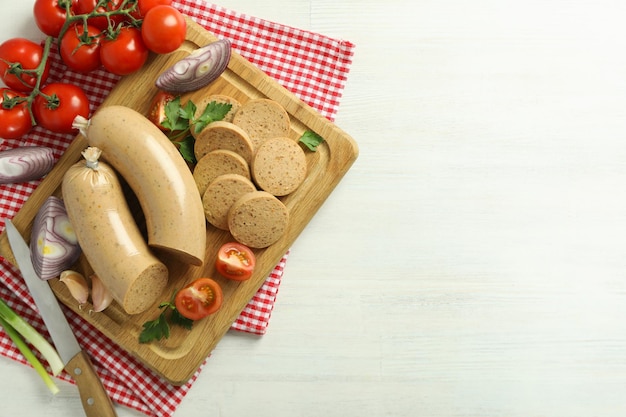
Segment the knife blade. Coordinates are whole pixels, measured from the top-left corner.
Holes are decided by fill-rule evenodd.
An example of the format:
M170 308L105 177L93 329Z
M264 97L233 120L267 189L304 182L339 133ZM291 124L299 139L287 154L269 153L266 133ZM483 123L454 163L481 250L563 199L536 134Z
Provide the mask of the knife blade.
M57 300L48 283L40 279L33 267L28 246L20 233L10 220L6 219L5 223L7 235L11 249L23 277L56 348L64 364L64 368L73 378L78 388L81 400L86 416L91 417L113 417L117 416L114 406L93 366L92 362L86 352L81 349Z

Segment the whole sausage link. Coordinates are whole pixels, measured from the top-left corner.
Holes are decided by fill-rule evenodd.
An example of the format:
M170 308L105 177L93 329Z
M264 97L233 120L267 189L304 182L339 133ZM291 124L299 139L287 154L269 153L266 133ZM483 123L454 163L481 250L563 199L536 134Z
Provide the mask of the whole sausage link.
M64 176L62 186L62 193L69 219L75 230L79 244L88 262L115 299L125 310L128 314L136 314L144 311L156 301L165 288L168 278L168 268L153 255L143 238L125 199L121 186L114 170L101 160L96 169L89 168L84 160L71 166Z
M102 149L102 155L126 181L137 196L146 220L148 235L148 245L166 251L182 262L194 265L201 265L205 259L206 243L206 223L201 199L191 172L176 148L165 135L151 122L141 114L132 109L122 106L105 106L93 115L86 132L87 141L90 145Z

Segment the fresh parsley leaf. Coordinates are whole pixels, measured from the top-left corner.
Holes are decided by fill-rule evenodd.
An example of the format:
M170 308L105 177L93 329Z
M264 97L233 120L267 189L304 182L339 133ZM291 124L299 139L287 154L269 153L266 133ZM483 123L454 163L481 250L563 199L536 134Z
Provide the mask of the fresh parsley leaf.
M176 98L168 102L165 107L164 110L166 118L162 123L164 127L168 128L171 131L178 131L185 130L189 128L189 120L181 115L181 100L179 95Z
M187 127L189 127L195 116L195 114L197 107L191 100L187 101L187 102L184 107L180 107L179 110L179 114L180 118L187 120Z
M305 131L298 141L302 142L310 150L316 152L317 148L324 140L321 136L316 133L312 131Z
M178 146L179 151L185 161L194 164L197 162L195 156L194 149L195 139L191 135L187 135L182 141L176 142Z
M149 321L143 324L143 329L139 336L139 343L148 343L155 340L160 340L169 337L169 325L167 324L167 320L165 316L166 310L160 314L158 318L152 321Z
M231 109L233 105L226 103L220 103L213 101L208 103L200 117L199 117L191 122L194 124L195 133L199 133L201 131L209 124L213 122L222 120Z
M172 324L177 325L184 328L188 330L191 330L193 325L193 320L187 318L181 315L179 311L177 309L173 309L172 314L171 312L170 320Z
M159 325L160 331L160 338L169 338L170 334L170 328L167 322L164 312L160 317L162 316L162 317L159 321L160 327Z
M147 343L169 338L170 334L170 325L168 322L168 311L169 313L169 321L173 325L180 326L188 330L192 329L193 321L181 315L176 308L173 300L174 295L171 302L162 302L158 308L163 310L155 320L149 321L143 324L143 329L139 336L139 343Z

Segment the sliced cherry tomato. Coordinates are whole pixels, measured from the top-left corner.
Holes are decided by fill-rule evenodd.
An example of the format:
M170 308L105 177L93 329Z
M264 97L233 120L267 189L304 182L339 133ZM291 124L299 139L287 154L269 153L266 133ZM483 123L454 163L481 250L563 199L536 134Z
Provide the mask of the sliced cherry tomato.
M80 115L86 118L89 118L90 107L88 98L83 90L79 87L75 85L63 83L50 83L44 87L41 91L44 95L38 95L33 102L32 110L38 124L47 129L53 132L62 133L70 133L75 131L72 124L76 116ZM46 96L50 97L49 101L45 96Z
M95 10L99 0L78 0L74 8L76 14L88 14ZM106 4L97 8L97 12L101 13L118 10L122 4L123 0L107 0ZM89 24L101 30L106 30L109 26L109 22L105 16L96 16L98 17L93 17L88 20ZM111 16L111 24L114 28L126 18L123 14Z
M174 303L176 308L180 314L189 319L194 320L199 320L217 311L221 306L223 299L223 294L220 285L215 281L209 278L198 278L190 284L178 291L175 296Z
M215 266L218 272L223 276L230 279L240 281L248 280L251 277L256 265L256 259L252 250L248 247L242 244L235 242L230 242L221 246L216 259Z
M163 126L163 122L166 118L165 110L166 104L175 99L175 97L173 94L163 91L159 91L154 97L152 101L149 109L148 118L154 124L161 130L165 132L169 132L171 130Z
M148 11L145 16L141 27L141 31L143 40L148 49L156 53L163 54L172 52L182 45L186 36L186 22L182 14L175 7L164 5L157 5Z
M33 8L33 12L36 24L43 33L50 36L58 37L67 17L66 7L70 9L70 12L78 0L36 0Z
M19 138L30 131L32 127L31 117L25 101L18 102L11 100L17 97L25 97L24 95L6 88L0 89L0 137L6 139L15 139Z
M62 59L69 68L77 72L87 73L96 70L101 66L100 55L100 30L88 24L86 33L83 23L72 25L67 31L66 31L61 40L59 49Z
M40 65L43 55L43 46L24 38L12 38L0 44L0 77L7 87L20 92L27 92L33 89L37 80L34 74L23 73L18 77L14 70L20 68L24 70L35 70ZM50 67L49 59L43 70L41 84L45 83L49 73Z
M115 39L108 39L106 38L101 41L100 58L103 65L109 72L119 75L126 75L134 72L140 69L146 61L149 55L149 51L143 42L140 30L132 27L122 27Z

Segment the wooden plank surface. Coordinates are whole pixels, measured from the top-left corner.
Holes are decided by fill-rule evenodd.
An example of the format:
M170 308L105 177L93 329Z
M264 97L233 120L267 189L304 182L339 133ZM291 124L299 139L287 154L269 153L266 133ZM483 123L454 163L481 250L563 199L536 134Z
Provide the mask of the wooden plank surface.
M189 99L196 103L208 94L225 94L243 103L254 98L269 98L281 104L289 112L292 128L289 136L297 140L306 129L314 131L326 139L316 152L306 152L308 168L307 178L295 192L280 198L290 211L290 219L287 231L277 242L267 248L256 250L257 266L252 278L244 283L223 278L216 273L213 263L219 247L233 237L227 232L207 225L207 245L205 263L200 267L188 266L162 259L170 270L170 279L161 299L145 312L129 317L116 302L100 314L88 314L89 307L80 309L65 286L56 279L50 280L50 284L59 299L110 338L173 384L182 384L189 379L227 331L230 326L338 183L358 156L358 149L354 140L335 125L320 115L238 54L233 53L228 68L219 79L202 89L182 96L182 101ZM154 319L158 314L158 304L166 300L176 289L201 276L210 276L221 284L224 294L224 304L216 314L195 323L191 332L174 326L171 335L167 340L140 345L138 338L144 322ZM153 82L165 69L192 51L217 39L191 20L188 20L187 41L175 54L153 56L143 69L121 80L101 106L124 105L146 114L152 97L158 91ZM64 172L81 157L80 152L87 146L84 136L78 135L53 170L39 186L14 219L15 226L27 237L38 209L49 195L61 195L60 185ZM0 238L0 253L8 259L13 260L5 237ZM75 269L88 275L90 268L83 256ZM135 206L136 218L141 219L140 207Z

